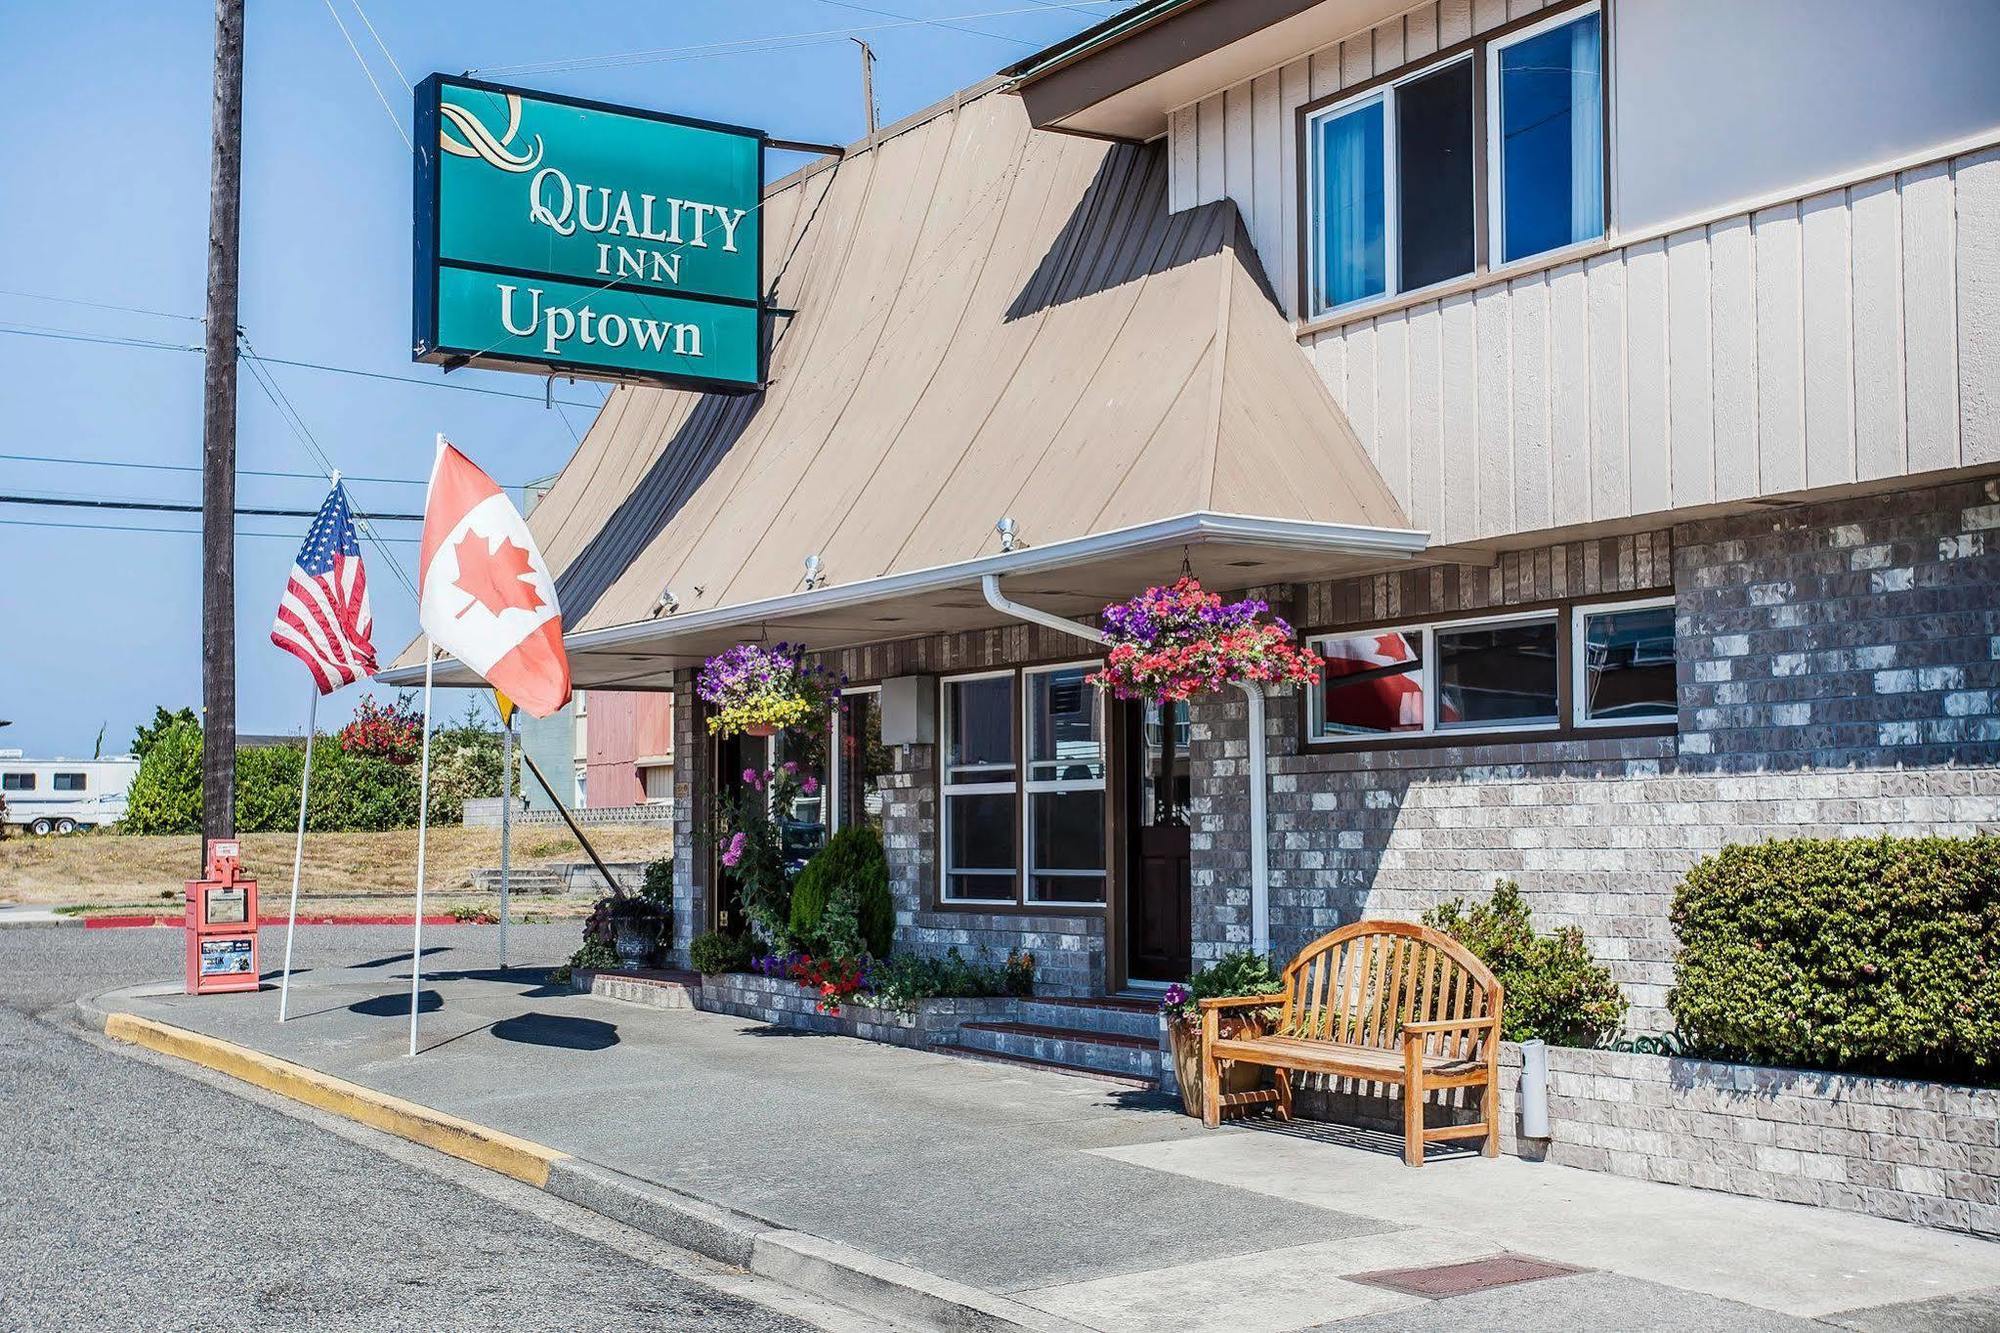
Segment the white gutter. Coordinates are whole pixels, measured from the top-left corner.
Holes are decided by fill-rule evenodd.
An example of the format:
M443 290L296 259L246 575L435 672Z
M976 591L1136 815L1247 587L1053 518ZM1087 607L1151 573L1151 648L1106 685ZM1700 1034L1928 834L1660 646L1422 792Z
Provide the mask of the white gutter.
M1269 866L1266 788L1268 768L1265 697L1261 684L1240 681L1248 706L1248 758L1250 790L1251 947L1261 955L1269 952ZM1107 636L1095 628L1010 599L1001 592L998 574L986 573L980 580L986 603L1002 614L1100 644L1108 643Z

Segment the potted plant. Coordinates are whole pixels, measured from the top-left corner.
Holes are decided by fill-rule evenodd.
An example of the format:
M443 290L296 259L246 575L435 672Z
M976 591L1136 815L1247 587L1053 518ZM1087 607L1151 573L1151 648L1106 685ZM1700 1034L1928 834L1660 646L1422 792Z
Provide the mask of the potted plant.
M1280 617L1265 618L1269 604L1254 598L1225 604L1219 595L1205 592L1197 579L1185 575L1168 587L1153 586L1129 601L1105 606L1101 623L1109 645L1104 667L1091 676L1092 682L1122 699L1140 698L1156 703L1179 702L1235 684L1254 683L1276 686L1311 683L1318 678L1316 655L1296 642L1293 628Z
M707 660L697 678L695 691L712 709L706 724L710 733L725 736L740 734L767 736L792 728L808 728L824 722L839 692L840 680L821 665L806 661L806 646L781 643L774 646L743 643Z
M1229 953L1198 971L1187 982L1170 985L1162 1001L1162 1011L1167 1017L1171 1053L1185 1113L1196 1118L1202 1115L1203 1078L1201 1054L1202 1020L1198 1002L1203 999L1273 994L1283 989L1283 981L1263 955L1246 950ZM1220 1034L1224 1039L1267 1034L1279 1017L1277 1009L1238 1009L1226 1011L1220 1016ZM1261 1083L1262 1069L1230 1062L1221 1066L1222 1093L1252 1091Z
M622 968L636 968L648 964L663 935L665 917L656 904L644 897L617 895L606 899L612 942Z

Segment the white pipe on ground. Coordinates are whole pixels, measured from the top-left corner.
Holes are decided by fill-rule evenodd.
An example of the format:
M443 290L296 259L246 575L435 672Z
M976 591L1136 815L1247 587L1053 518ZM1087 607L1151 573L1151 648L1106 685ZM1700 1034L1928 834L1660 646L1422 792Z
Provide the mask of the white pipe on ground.
M1248 705L1248 733L1247 762L1250 791L1251 932L1253 949L1260 954L1269 952L1269 872L1267 808L1268 764L1265 697L1261 684L1240 683ZM985 599L991 608L1023 622L1036 624L1102 645L1109 639L1098 629L1010 599L1001 591L997 574L983 574L980 582Z
M1521 1134L1524 1138L1546 1139L1550 1137L1549 1111L1547 1094L1548 1072L1548 1047L1543 1039L1531 1039L1521 1043L1523 1064L1520 1089Z

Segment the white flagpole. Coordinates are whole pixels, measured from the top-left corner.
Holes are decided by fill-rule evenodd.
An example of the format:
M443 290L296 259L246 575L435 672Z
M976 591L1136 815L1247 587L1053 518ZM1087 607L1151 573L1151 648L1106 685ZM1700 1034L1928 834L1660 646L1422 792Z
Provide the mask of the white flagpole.
M514 727L512 711L503 722L502 814L500 855L501 865L499 944L499 967L504 972L508 966L507 935L509 917L511 824L512 820Z
M414 938L411 963L412 973L409 1055L413 1057L417 1052L424 902L428 788L434 665L434 655L431 639L425 636L425 675L420 784L420 810Z
M320 696L316 682L309 682L311 692L306 739L306 751L302 779L283 969L279 1022L287 1022L289 987L302 861L303 839L306 825L308 796L312 766L313 742L316 731L316 711Z

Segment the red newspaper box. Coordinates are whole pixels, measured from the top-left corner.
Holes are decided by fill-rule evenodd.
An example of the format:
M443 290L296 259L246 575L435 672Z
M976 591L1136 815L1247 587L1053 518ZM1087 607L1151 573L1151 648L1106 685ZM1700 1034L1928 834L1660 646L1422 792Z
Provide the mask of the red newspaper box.
M186 994L200 994L255 990L259 987L257 883L253 880L239 878L240 844L234 839L211 839L208 844L208 874L204 879L186 882Z

